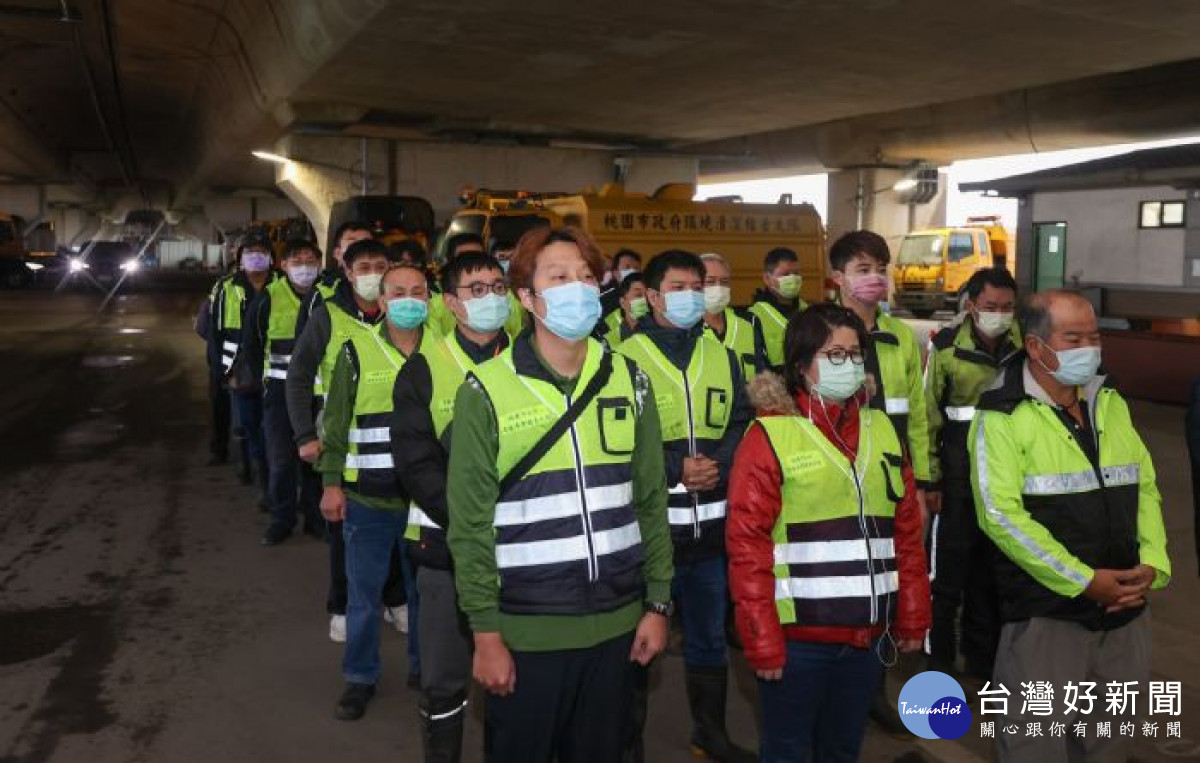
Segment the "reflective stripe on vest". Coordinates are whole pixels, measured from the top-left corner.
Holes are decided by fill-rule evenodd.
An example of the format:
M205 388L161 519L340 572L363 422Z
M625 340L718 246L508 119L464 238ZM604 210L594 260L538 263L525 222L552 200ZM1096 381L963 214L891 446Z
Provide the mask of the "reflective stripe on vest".
M907 415L909 412L909 399L906 397L890 397L885 399L885 410L888 415Z
M712 451L724 436L731 412L735 392L729 350L710 333L704 332L696 340L686 371L679 371L646 334L635 334L621 344L620 353L634 360L650 378L659 412L663 443L672 446L685 444L687 453L693 456ZM690 493L680 484L670 490L668 503L670 524L684 532L673 532L675 542L681 545L700 539L705 532L725 518L725 495L716 492Z
M898 584L893 527L896 506L903 496L901 448L894 429L884 413L870 409L860 409L858 457L853 464L807 419L797 416L759 418L778 460L782 474L782 509L772 533L776 604L781 623L860 626L889 620Z
M267 361L264 365L264 377L270 379L286 380L295 343L295 331L301 303L287 278L277 278L266 287L270 300L270 311L264 345L264 351Z
M969 422L974 419L977 409L973 406L950 406L945 409L946 418L951 421L960 422Z
M1049 474L1027 474L1024 479L1022 494L1044 496L1086 492L1099 489L1100 483L1094 470L1088 470L1071 473ZM1140 466L1136 464L1103 467L1101 473L1105 487L1112 487L1124 485L1137 485L1140 480Z
M640 406L636 402L634 380L624 359L614 356L612 376L575 423L521 479L499 498L494 519L496 563L500 574L501 611L516 613L569 614L608 611L637 600L642 594L641 566L643 559L640 530L633 502L631 461ZM467 380L485 392L496 416L498 443L496 471L502 479L565 411L572 400L551 383L516 373L512 345L498 357L479 365ZM606 348L589 337L586 357L575 389L582 390L596 372Z

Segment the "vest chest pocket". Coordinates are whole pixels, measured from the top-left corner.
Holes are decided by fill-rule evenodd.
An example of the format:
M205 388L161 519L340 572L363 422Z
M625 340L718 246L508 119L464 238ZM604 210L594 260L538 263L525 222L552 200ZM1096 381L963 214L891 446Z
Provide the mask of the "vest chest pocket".
M706 426L716 429L723 429L728 422L731 402L729 392L722 388L707 388L705 420Z
M621 397L617 398L598 398L597 407L602 450L609 454L616 455L633 453L635 441L635 420L632 402L628 398Z
M903 463L903 457L899 454L884 452L883 455L887 465L881 464L881 468L884 473L884 483L888 498L895 503L899 503L903 499L905 492L902 469Z

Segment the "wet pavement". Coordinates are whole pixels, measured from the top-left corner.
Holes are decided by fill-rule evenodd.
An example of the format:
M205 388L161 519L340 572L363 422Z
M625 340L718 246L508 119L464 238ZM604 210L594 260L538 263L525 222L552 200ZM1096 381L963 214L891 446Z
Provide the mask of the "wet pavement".
M203 347L190 325L205 283L116 296L100 314L101 294L0 293L0 577L0 762L237 761L419 760L415 693L405 688L404 637L388 628L384 635L385 678L366 718L356 723L337 722L331 712L341 686L338 646L329 642L324 607L327 564L324 544L301 536L271 550L257 544L266 520L231 466L207 467L207 393ZM1184 680L1183 737L1200 740L1200 608L1180 408L1137 404L1134 413L1156 458L1164 493L1177 580L1155 600L1155 679ZM686 747L689 725L678 652L661 660L655 671L648 736L649 761L690 761ZM956 743L893 738L872 728L862 759L887 762L903 755L946 760L985 760L988 743L969 736ZM728 722L737 741L755 740L754 681L737 656ZM1141 761L1200 757L1200 741L1138 743ZM473 702L466 760L481 759L480 702Z

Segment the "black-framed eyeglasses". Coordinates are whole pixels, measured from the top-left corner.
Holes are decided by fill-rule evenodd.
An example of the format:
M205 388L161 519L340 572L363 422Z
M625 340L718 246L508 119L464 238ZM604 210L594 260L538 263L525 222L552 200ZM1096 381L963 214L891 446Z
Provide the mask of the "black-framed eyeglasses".
M469 290L472 298L481 298L492 292L499 296L506 296L510 290L506 282L501 280L490 284L479 282L473 284L456 286L456 290L464 289Z
M839 366L844 364L848 358L854 365L863 365L865 362L865 357L862 351L857 349L848 351L839 348L835 348L830 350L819 353L828 359L832 365Z

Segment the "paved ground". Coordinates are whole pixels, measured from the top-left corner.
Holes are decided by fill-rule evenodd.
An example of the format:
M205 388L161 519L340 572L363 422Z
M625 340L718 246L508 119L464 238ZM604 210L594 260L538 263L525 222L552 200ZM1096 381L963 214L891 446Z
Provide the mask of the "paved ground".
M325 546L306 538L266 551L257 544L264 520L230 468L205 468L205 394L202 346L189 327L198 291L178 290L119 297L99 316L97 295L0 292L0 370L5 376L0 403L0 762L238 761L419 760L414 694L402 686L406 670L402 636L384 634L385 680L367 718L356 724L339 723L330 716L340 685L338 648L325 638ZM1177 573L1176 583L1155 602L1155 674L1185 682L1184 737L1200 738L1200 650L1196 649L1200 615L1186 472L1178 409L1138 404L1134 411L1159 464ZM661 660L651 704L650 761L685 761L688 723L678 654ZM911 752L928 759L977 760L988 753L986 743L968 738L959 743L898 740L871 730L863 758L883 762ZM753 680L739 664L729 721L739 741L754 740ZM1139 743L1140 760L1200 755L1200 742L1165 747ZM469 760L479 759L480 725L476 717L468 731Z

